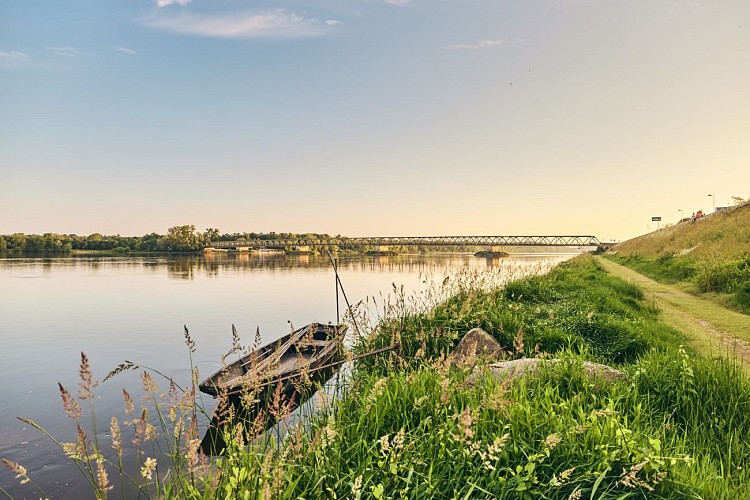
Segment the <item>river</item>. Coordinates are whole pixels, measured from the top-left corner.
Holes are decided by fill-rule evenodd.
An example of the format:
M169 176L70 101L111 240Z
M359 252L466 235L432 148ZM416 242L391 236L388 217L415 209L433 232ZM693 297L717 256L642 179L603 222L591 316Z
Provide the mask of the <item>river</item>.
M62 441L75 442L75 424L64 414L57 382L76 394L81 351L89 357L94 376L98 380L124 360L159 369L181 383L190 381L190 356L184 342L184 324L198 346L192 360L204 376L218 369L220 356L231 348L233 323L245 344L251 344L258 327L264 344L288 333L291 325L299 327L312 322L336 322L335 278L327 257L305 256L223 254L200 256L76 257L33 259L0 257L0 374L0 457L21 464L51 498L84 498L93 497L79 472L48 437L14 417L20 416L32 419ZM354 303L373 296L381 303L394 291L393 285L403 285L407 295L423 293L432 281L440 284L445 276L468 270L488 270L506 278L540 270L545 265L570 257L563 254L520 256L492 260L457 254L445 255L378 257L342 256L338 268L347 297ZM97 386L94 401L101 437L108 443L104 430L113 415L123 418L122 388L140 395L138 373L127 372ZM8 469L0 470L0 487L14 497L38 498L42 493L28 484L22 486ZM345 308L343 297L340 302L342 315Z

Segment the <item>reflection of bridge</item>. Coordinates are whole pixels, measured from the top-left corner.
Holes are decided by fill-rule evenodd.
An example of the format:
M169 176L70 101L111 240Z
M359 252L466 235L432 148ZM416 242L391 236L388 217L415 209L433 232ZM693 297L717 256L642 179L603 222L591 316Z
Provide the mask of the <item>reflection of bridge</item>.
M414 237L357 237L347 238L343 237L324 239L290 238L285 239L220 241L212 242L209 246L218 249L251 249L266 248L338 246L342 248L367 246L376 247L411 246L475 246L490 247L513 246L564 246L569 247L592 246L598 246L600 241L594 236L418 236Z

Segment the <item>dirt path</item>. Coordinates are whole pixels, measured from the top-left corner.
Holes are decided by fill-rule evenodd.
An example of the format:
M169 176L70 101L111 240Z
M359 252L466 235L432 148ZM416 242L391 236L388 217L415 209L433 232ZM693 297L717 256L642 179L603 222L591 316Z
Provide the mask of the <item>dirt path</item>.
M608 273L634 283L641 287L646 295L661 309L665 321L684 333L696 349L710 355L726 354L737 357L750 372L750 316L726 309L711 301L683 292L675 287L657 282L633 270L598 256L597 260Z

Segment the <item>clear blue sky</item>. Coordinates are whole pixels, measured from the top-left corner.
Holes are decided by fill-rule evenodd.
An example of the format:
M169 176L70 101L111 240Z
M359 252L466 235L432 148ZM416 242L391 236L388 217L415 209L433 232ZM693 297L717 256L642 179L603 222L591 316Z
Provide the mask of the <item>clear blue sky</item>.
M496 0L309 0L268 2L231 0L1 0L0 5L0 234L58 232L138 235L185 223L231 231L310 231L359 235L522 234L593 234L602 239L625 239L644 232L655 214L670 222L699 209L726 204L731 195L750 197L750 5L749 1L605 0L500 1Z

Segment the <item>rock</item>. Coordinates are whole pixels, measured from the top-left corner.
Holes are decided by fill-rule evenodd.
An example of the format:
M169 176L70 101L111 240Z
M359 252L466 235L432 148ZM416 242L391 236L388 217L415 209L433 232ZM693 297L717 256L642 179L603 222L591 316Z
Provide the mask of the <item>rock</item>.
M505 352L497 340L486 332L479 328L473 328L463 337L449 357L450 365L462 367L474 365L479 357L491 361L502 358Z
M547 366L551 366L564 361L560 359L523 358L515 360L495 363L488 365L492 375L496 380L501 381L508 379L517 379L527 374L531 374L537 370L543 363ZM590 377L598 377L607 382L612 382L626 377L626 374L620 371L606 365L583 361L582 367L585 374ZM476 376L476 370L472 377Z

